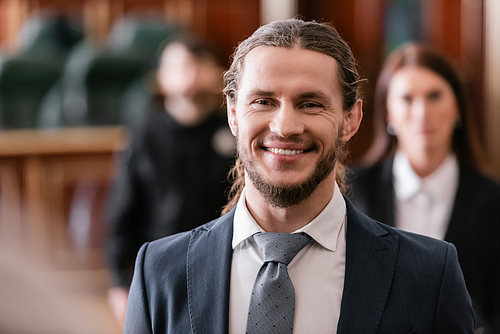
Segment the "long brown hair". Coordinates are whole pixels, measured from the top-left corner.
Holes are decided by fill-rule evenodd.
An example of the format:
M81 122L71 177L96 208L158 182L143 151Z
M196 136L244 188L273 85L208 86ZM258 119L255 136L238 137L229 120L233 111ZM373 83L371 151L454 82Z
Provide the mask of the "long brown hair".
M223 92L230 104L236 103L238 86L246 55L255 48L261 46L270 46L288 48L298 47L302 49L314 51L325 54L335 59L339 65L338 77L331 80L338 80L343 93L343 107L345 112L349 112L360 97L359 87L361 80L357 70L356 62L349 46L339 35L337 31L332 25L325 23L319 23L314 21L308 22L298 19L292 19L272 22L259 28L250 37L239 44L232 57L232 63L229 70L224 73L224 81L225 87ZM229 212L238 201L245 184L245 178L244 167L239 157L230 173L230 177L233 182L228 198L229 202L223 209L222 214ZM343 192L346 188L344 180L345 174L345 166L341 163L348 154L344 148L336 165L336 181Z
M485 165L477 134L475 117L470 108L468 97L457 73L448 59L441 52L430 46L418 43L406 43L391 53L384 64L378 79L375 92L374 107L374 115L376 130L376 137L374 143L384 143L384 147L380 151L379 160L392 156L397 146L397 140L395 136L389 136L387 132L387 101L388 89L393 76L399 69L409 66L416 66L428 69L436 73L450 84L454 93L459 111L461 124L455 128L452 140L452 148L456 155L459 162L479 171Z

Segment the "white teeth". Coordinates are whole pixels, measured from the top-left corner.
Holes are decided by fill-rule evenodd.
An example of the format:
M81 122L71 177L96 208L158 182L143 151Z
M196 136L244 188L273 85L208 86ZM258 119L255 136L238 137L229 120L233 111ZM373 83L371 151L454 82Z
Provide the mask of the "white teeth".
M291 155L300 154L304 152L304 150L287 150L275 148L267 148L265 149L276 154L285 155Z

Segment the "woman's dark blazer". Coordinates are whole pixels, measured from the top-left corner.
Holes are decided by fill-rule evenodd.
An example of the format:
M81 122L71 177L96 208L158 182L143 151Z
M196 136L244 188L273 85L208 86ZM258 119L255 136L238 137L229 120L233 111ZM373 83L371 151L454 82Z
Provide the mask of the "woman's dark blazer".
M445 240L454 244L458 251L458 256L469 292L480 323L485 324L489 329L488 333L500 333L500 186L496 182L467 167L460 165L459 170L459 183ZM392 226L395 226L395 196L393 186L392 160L386 160L369 167L355 167L349 175L350 187L350 197L355 207L372 218Z

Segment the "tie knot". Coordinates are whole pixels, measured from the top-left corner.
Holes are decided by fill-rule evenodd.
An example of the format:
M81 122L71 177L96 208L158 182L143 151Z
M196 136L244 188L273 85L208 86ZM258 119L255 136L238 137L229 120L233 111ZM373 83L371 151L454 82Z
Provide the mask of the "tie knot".
M253 237L259 248L263 256L265 262L279 262L288 265L299 251L306 245L307 245L312 238L306 234L273 233L269 232L265 233L259 233L254 235Z

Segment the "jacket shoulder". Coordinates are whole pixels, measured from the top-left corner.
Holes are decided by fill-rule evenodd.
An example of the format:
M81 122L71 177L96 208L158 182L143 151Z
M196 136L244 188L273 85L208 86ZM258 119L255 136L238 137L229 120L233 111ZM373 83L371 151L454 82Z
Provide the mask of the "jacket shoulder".
M496 200L500 199L500 184L494 180L485 175L474 170L464 166L460 166L460 186L464 186L467 191L474 191L478 195L482 195L486 197L492 198L492 200Z
M377 178L388 173L392 172L392 160L383 160L371 165L358 165L350 168L347 174L347 178L350 185L364 185Z
M206 223L195 228L189 231L179 233L164 237L148 243L147 250L147 256L158 256L163 257L168 254L174 254L174 256L178 256L186 253L193 234L199 235L209 231L213 229L216 225L221 223L226 220L227 216L223 216Z
M348 171L348 186L350 187L347 193L350 199L359 210L373 218L380 220L389 225L393 225L393 215L392 211L393 205L392 174L392 160L384 160L374 165L368 166L359 166Z
M438 255L446 256L449 247L455 249L454 245L448 242L423 235L405 231L377 222L382 227L388 230L389 234L398 236L400 244L400 252L402 257L406 252L414 260L417 253L421 255L427 254L431 258L437 259ZM441 260L445 260L443 257Z

